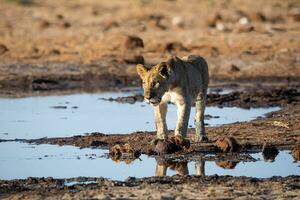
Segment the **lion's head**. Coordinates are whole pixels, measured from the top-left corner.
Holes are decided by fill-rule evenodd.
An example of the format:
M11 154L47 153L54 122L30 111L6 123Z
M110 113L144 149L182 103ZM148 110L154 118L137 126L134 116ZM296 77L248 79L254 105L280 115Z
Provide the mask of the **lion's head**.
M164 62L161 63L156 65L150 69L140 64L136 65L137 71L143 82L144 96L145 101L150 104L155 106L159 104L164 94L168 89L170 74L171 72L170 67L170 63Z

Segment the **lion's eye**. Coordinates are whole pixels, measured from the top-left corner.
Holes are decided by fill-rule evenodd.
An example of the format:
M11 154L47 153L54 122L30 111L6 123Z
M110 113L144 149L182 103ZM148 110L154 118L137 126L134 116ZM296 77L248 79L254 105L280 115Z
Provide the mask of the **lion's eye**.
M155 88L158 88L160 85L159 81L158 83L157 81L154 85Z

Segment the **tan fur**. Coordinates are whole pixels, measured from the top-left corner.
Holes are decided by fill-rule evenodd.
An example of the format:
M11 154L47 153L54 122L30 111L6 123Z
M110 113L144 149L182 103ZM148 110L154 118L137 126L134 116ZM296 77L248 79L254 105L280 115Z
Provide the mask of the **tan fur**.
M195 122L196 130L195 141L207 140L204 125L204 114L209 77L208 72L208 67L206 61L201 57L192 55L184 58L173 57L149 69L142 65L137 65L137 72L143 81L143 84L145 101L154 106L156 127L157 129L157 137L161 139L167 139L167 126L166 122L167 104L169 102L176 104L178 108L178 119L175 131L175 135L179 135L186 137L189 118L192 103L195 102L196 110Z

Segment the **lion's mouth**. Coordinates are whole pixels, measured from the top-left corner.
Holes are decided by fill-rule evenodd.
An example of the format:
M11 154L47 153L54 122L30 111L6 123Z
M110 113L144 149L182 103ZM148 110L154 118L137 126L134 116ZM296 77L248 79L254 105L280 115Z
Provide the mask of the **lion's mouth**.
M146 99L146 102L153 106L157 106L161 101L161 98L155 97L157 98L152 98L149 100L150 99Z

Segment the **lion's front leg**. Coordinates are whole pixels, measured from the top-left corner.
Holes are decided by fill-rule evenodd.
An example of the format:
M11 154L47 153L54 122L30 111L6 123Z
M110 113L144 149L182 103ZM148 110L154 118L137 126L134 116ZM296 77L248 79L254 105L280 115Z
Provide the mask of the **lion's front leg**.
M175 131L175 137L176 135L180 135L184 138L186 137L187 133L189 119L191 107L191 105L190 101L186 101L186 102L182 104L178 104L177 107L178 107L177 112L178 119Z
M154 107L155 117L155 121L157 132L157 138L160 139L167 139L167 128L166 119L167 107L167 103L160 103L159 105L155 106Z
M204 141L208 141L208 139L205 131L204 116L205 109L206 105L206 102L207 90L205 90L198 94L198 95L196 98L195 105L196 109L195 124L195 141L197 142Z

